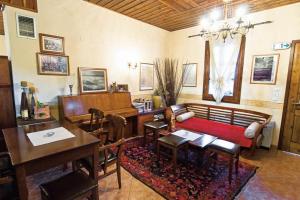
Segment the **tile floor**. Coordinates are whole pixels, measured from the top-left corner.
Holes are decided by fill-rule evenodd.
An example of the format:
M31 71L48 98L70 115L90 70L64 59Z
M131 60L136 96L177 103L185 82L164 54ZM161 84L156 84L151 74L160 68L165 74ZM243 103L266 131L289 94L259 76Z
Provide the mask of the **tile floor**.
M300 156L294 155L274 149L270 150L259 149L251 159L247 158L241 158L242 161L255 165L259 167L256 174L247 184L236 198L240 200L295 200L300 199ZM130 175L126 170L122 169L122 189L118 189L117 179L116 174L110 176L100 181L99 182L99 191L100 199L111 200L158 200L165 199L148 187Z

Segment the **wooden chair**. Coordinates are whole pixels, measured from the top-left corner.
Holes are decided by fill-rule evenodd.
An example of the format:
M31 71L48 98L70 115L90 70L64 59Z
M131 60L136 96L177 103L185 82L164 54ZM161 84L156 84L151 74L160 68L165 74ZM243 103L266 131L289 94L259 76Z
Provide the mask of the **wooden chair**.
M77 170L70 173L59 178L46 183L41 184L40 187L42 200L66 200L81 199L85 198L92 199L93 195L93 191L97 186L97 181L94 180L81 170Z
M109 142L113 143L121 139L122 138L124 138L125 130L127 123L125 118L119 115L114 115L110 114L105 117L108 121L110 125L112 132L112 139L110 139L109 137L107 142Z
M13 167L12 167L9 155L7 152L1 152L0 155L0 200L4 200L11 199L11 200L18 199L18 193L17 191L15 174Z
M100 169L99 171L103 170L104 174L99 176L98 178L101 179L112 174L116 172L117 173L118 181L119 188L121 188L121 177L120 158L122 151L122 146L125 140L124 137L124 131L127 125L126 120L124 117L117 115L109 115L105 118L109 121L113 131L113 141L117 140L117 141L110 144L109 145L107 141L101 141L99 149L99 163L98 165ZM89 171L90 171L92 162L90 158L85 158L87 159L82 159L80 162L81 166L85 168ZM107 168L113 165L116 165L116 168L107 172Z
M82 122L79 126L79 127L87 132L91 133L100 139L102 139L101 137L104 135L107 139L109 136L109 130L107 130L103 128L104 118L104 112L98 109L94 108L90 108L88 112L92 115L91 116L90 121L86 122Z

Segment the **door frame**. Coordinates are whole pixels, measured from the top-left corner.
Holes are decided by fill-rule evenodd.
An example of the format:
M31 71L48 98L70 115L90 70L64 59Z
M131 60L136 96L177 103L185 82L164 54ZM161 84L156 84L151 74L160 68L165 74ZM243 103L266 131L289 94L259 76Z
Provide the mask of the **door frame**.
M288 100L290 88L292 74L294 57L295 49L295 45L298 43L300 43L300 40L293 40L292 43L290 55L289 65L288 72L287 80L286 85L284 102L282 115L280 131L279 140L279 144L278 146L280 150L282 150L283 140L284 129L286 117L286 113L288 105Z

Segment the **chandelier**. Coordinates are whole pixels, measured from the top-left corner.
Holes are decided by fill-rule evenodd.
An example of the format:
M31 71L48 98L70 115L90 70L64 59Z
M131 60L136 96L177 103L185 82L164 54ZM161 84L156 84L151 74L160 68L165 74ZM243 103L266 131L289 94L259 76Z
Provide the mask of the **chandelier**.
M203 18L201 24L202 29L199 34L189 36L189 38L196 37L200 36L207 39L212 38L217 40L221 37L223 40L225 42L229 35L232 39L236 35L246 35L249 31L249 30L254 28L255 26L272 23L272 21L265 21L257 23L251 23L249 20L243 19L244 15L247 13L247 9L245 5L240 7L236 11L236 16L232 18L232 9L230 8L231 0L223 0L224 8L224 20L218 20L221 14L220 10L214 9L210 14L209 18Z

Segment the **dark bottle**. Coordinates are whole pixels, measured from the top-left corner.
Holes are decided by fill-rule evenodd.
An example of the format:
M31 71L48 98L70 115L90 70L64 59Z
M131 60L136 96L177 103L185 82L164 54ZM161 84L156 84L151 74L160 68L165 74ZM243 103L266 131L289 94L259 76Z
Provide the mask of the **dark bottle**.
M21 100L21 106L20 110L22 119L24 120L28 120L29 116L29 109L27 97L25 90L24 88L22 93Z

